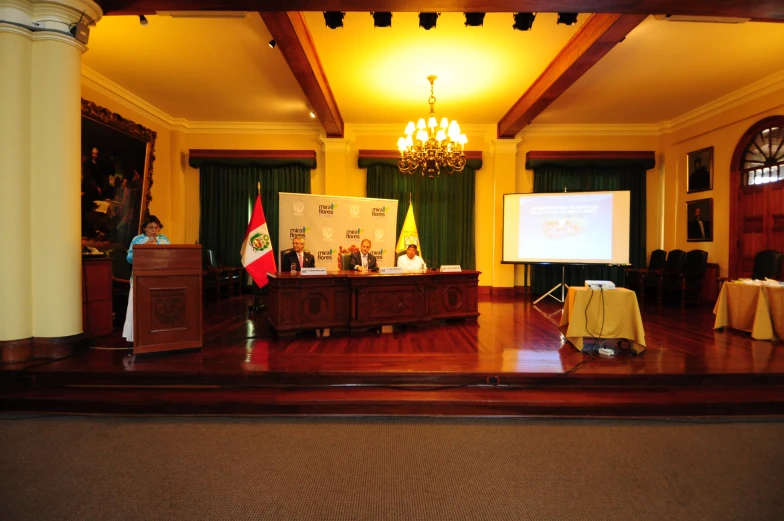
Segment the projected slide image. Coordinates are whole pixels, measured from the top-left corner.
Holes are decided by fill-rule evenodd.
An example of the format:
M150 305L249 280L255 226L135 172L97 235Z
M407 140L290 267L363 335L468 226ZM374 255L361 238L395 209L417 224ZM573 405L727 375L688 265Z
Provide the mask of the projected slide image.
M580 258L588 260L610 260L612 256L612 227L613 195L605 193L574 195L565 200L563 195L544 196L520 199L519 228L520 233L519 254L520 258L543 259L569 259Z

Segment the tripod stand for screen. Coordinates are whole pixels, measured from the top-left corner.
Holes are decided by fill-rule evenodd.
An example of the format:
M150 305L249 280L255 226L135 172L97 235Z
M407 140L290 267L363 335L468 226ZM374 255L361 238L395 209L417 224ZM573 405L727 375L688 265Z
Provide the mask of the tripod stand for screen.
M534 305L549 296L562 304L564 302L565 298L564 290L570 288L565 282L565 265L562 265L562 273L561 282L555 286L550 290L539 298L533 303ZM561 288L561 295L560 299L552 293Z

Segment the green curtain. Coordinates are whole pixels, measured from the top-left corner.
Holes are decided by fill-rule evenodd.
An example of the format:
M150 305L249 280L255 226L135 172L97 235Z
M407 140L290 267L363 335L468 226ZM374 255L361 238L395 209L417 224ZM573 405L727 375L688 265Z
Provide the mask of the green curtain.
M279 203L278 192L311 193L311 173L309 168L299 165L293 165L269 167L255 166L233 166L208 164L200 166L200 203L201 207L200 230L200 243L205 247L213 250L222 264L229 266L241 266L240 251L257 193L257 183L261 182L262 194L262 204L276 256L280 250L278 241Z
M563 192L565 187L568 192L580 192L630 190L630 263L635 267L644 267L646 260L646 172L641 166L630 166L604 169L587 167L583 168L570 168L547 166L534 168L534 193ZM583 285L585 280L612 280L618 287L625 284L624 266L584 265L565 265L564 282L569 285ZM561 265L532 265L531 270L531 292L536 295L543 294L561 282L562 274Z
M426 264L430 267L438 267L444 264L459 264L465 269L475 269L475 217L474 213L475 195L475 170L467 165L463 171L450 174L443 173L434 179L417 175L403 175L397 167L383 164L372 164L367 168L367 196L373 198L398 199L396 241L400 234L409 204L409 193L412 199L416 223Z

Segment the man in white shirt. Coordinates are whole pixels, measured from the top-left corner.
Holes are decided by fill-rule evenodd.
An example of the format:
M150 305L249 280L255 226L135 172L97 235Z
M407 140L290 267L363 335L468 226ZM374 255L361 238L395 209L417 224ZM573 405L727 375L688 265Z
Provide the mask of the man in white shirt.
M377 261L374 255L370 253L371 243L368 239L364 239L361 244L361 252L352 252L350 256L349 269L366 272L371 271L378 271Z
M397 265L402 268L406 272L419 272L425 269L425 262L418 254L418 249L416 244L411 244L407 246L406 255L402 255L398 258Z

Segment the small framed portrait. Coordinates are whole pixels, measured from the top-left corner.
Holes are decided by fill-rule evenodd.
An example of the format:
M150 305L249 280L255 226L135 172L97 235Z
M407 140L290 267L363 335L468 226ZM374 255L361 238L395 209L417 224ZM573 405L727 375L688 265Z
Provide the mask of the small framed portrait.
M687 242L713 242L713 221L712 217L713 203L713 198L707 198L687 202Z
M712 190L713 186L713 147L710 147L688 153L687 157L688 163L688 181L687 192L690 193Z

